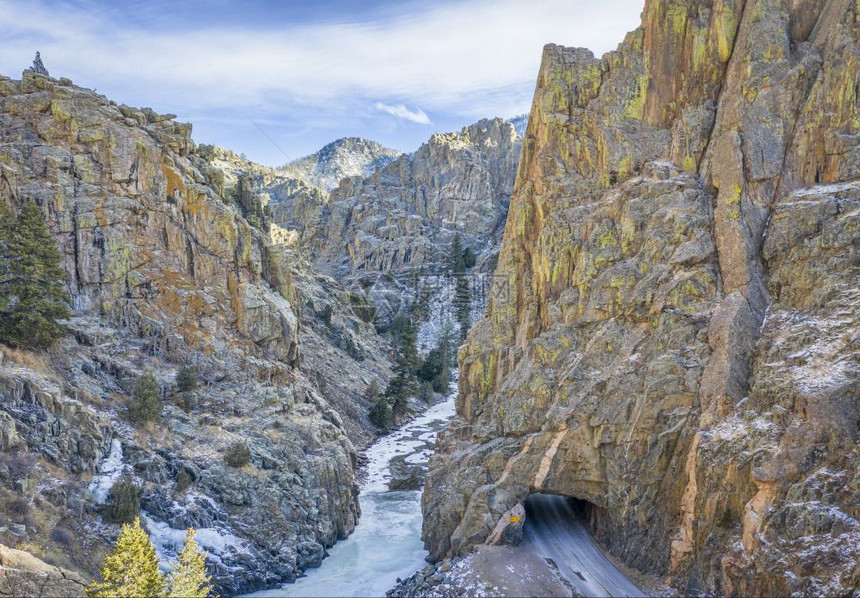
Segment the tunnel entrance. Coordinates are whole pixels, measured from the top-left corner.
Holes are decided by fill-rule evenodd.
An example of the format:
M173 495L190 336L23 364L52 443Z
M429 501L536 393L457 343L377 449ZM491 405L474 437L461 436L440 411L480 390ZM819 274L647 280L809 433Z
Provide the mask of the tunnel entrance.
M643 596L642 591L614 565L595 540L589 530L601 508L588 501L566 496L534 493L527 498L524 505L526 513L522 546L541 558L577 594L588 596Z
M570 496L552 494L534 493L529 495L524 504L526 512L526 524L533 517L540 517L546 514L545 510L548 505L552 505L553 511L557 514L580 521L590 530L594 529L595 520L599 515L601 508L590 501Z

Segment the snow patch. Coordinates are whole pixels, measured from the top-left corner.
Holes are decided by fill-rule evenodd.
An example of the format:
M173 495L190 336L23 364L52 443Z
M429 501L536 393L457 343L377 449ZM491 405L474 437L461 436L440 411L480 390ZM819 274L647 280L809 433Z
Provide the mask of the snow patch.
M109 455L102 463L100 468L101 474L94 477L88 488L88 489L96 499L98 504L104 504L108 494L118 478L121 476L126 467L123 456L122 445L119 439L114 438L111 442L111 447Z
M165 522L154 519L145 511L141 511L141 518L144 522L156 551L162 571L170 571L177 554L182 547L186 536L186 530L173 528ZM222 557L237 553L250 554L246 544L229 530L222 528L200 528L195 530L197 543L208 553L206 557L224 567ZM241 567L225 567L229 569L241 569Z
M396 456L405 454L410 455L425 444L422 440L416 441L413 436L416 430L431 429L434 425L440 425L454 416L455 408L453 397L429 408L414 420L402 428L382 438L365 451L369 461L365 470L366 478L362 488L362 492L386 492L391 479L390 462ZM408 463L417 463L414 458Z
M856 181L825 185L821 185L795 191L791 196L798 197L804 197L818 195L832 194L857 188L860 189L860 182Z

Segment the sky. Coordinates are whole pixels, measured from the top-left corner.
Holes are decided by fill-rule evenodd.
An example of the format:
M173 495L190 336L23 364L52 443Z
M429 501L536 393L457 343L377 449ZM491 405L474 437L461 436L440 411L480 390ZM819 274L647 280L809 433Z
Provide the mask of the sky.
M366 137L401 151L413 151L434 133L455 131L482 118L509 117L528 112L544 43L590 48L598 56L617 47L624 35L638 25L644 0L320 0L0 0L0 74L18 79L38 50L52 77L66 77L117 102L177 115L179 121L192 123L195 142L218 144L266 165L277 166L313 152L335 139L348 136Z

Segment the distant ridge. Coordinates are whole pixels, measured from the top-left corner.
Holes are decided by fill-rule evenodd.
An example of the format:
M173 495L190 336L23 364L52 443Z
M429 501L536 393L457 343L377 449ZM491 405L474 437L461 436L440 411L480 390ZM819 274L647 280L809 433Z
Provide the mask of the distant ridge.
M529 113L525 113L509 118L507 122L511 123L520 137L525 138L525 134L528 123L529 117Z
M403 152L384 147L376 141L355 137L345 137L328 144L317 152L289 163L281 169L285 173L300 179L327 192L335 188L342 179L355 176L368 177L378 168L383 168Z

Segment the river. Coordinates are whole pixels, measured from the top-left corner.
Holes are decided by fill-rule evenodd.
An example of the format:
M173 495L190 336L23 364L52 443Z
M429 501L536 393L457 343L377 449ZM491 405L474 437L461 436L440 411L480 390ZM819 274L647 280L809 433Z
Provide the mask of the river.
M389 491L388 486L392 478L391 459L402 458L408 464L426 466L433 449L437 432L454 416L455 391L443 402L431 407L401 428L375 442L366 451L367 461L359 497L361 517L352 535L333 546L319 568L307 570L305 577L276 589L262 591L249 595L255 597L291 596L295 597L382 596L395 585L398 577L405 578L424 566L427 553L421 540L422 515L421 508L421 492L417 490Z

